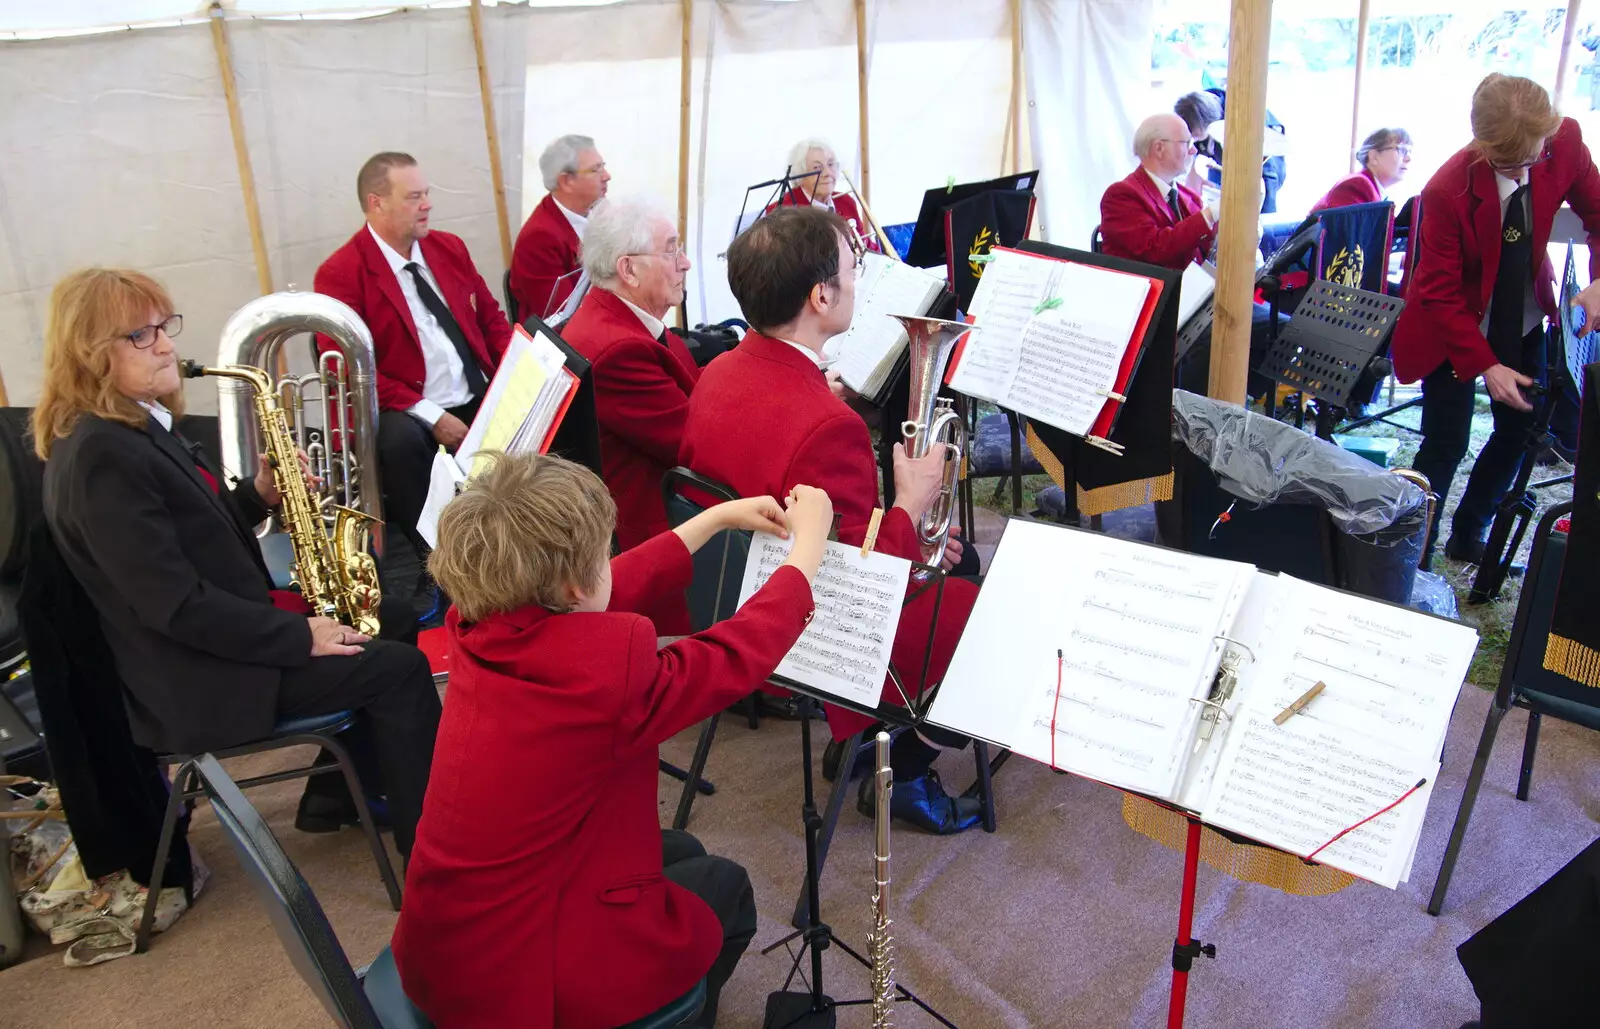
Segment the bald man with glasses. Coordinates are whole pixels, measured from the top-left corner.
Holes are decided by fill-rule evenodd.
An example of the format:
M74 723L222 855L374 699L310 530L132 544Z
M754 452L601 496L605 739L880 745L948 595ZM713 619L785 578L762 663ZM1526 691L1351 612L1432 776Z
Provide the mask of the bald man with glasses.
M1197 151L1184 121L1175 114L1158 114L1144 120L1134 136L1134 153L1141 164L1131 174L1107 188L1101 202L1102 249L1107 254L1178 270L1193 262L1203 262L1216 236L1217 210L1202 203L1200 197L1179 181L1186 175Z

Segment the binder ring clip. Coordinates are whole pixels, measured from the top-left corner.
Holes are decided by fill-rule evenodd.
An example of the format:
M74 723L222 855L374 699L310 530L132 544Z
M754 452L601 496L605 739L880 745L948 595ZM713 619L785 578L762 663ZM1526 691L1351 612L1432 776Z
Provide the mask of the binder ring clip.
M1247 645L1231 637L1224 634L1219 633L1211 637L1215 640L1220 639L1243 650L1252 662L1256 659L1252 649Z

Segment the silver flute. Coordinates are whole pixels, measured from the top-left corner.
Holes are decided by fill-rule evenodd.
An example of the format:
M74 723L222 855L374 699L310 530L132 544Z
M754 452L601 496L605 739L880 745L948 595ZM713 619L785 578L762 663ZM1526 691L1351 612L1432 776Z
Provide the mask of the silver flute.
M890 909L890 802L892 790L892 771L890 765L890 734L880 731L876 737L875 810L874 919L869 941L869 953L871 957L872 1029L890 1029L893 1025L893 1007L895 990Z

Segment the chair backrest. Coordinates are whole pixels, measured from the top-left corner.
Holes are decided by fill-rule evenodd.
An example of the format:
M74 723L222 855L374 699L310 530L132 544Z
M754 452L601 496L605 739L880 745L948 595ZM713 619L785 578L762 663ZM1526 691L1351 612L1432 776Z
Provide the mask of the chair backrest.
M191 765L212 805L215 814L261 902L265 906L282 945L298 973L337 1024L348 1029L384 1029L377 1016L314 894L264 821L214 757L206 753Z
M1094 253L1102 253L1103 237L1101 229L1101 225L1097 224L1092 231L1090 241L1090 251Z
M1402 208L1396 222L1405 222L1405 252L1402 267L1402 276L1398 291L1401 296L1405 294L1416 268L1420 256L1421 240L1421 231L1424 209L1422 198L1420 194L1408 200Z
M692 628L698 633L731 616L736 611L750 545L750 533L725 529L693 555L694 573L687 597ZM663 498L670 525L676 527L705 510L710 504L701 502L700 497L716 503L740 498L728 487L681 466L668 470L663 479Z
M520 322L518 303L511 288L511 271L508 267L504 274L502 282L506 316L510 324L515 325Z
M1532 691L1570 703L1600 709L1600 691L1544 667L1543 662L1567 544L1567 534L1554 531L1555 521L1571 512L1571 501L1554 506L1544 514L1536 528L1532 549L1509 639L1499 689L1503 700L1509 701L1511 694Z
M1326 209L1317 213L1323 229L1315 255L1313 277L1378 293L1387 292L1387 261L1390 250L1394 204L1388 200Z

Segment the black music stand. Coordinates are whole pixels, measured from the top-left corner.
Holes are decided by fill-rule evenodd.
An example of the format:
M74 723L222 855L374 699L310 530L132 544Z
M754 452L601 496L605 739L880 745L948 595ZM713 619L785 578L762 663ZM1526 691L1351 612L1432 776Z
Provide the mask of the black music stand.
M745 218L749 205L751 194L761 190L772 189L765 200L759 206L760 214L751 219L751 223L763 216L769 208L782 203L784 199L806 179L819 179L821 170L801 173L792 173L787 167L784 174L777 178L754 184L746 188L740 211L733 235L735 239L746 227Z
M985 181L943 186L925 191L904 260L915 267L928 268L947 265L948 258L945 213L947 209L961 201L992 191L1034 193L1041 173L1036 169Z
M881 702L872 707L835 696L788 677L774 674L768 681L804 696L801 726L803 788L802 815L805 828L807 919L804 925L760 951L763 956L798 939L804 940L799 950L790 952L794 961L781 989L769 994L762 1029L834 1029L838 1007L870 1005L872 998L835 1001L823 989L822 951L834 944L864 967L871 969L871 961L837 938L829 926L821 920L819 884L821 872L818 837L824 823L815 802L810 725L813 705L824 701L911 731L925 719L927 708L937 694L938 684L928 687L934 640L947 576L934 566L913 562L913 574L926 573L925 582L908 592L901 608L934 589L934 606L917 689L910 692L900 670L890 661L889 674L906 707ZM943 1025L956 1029L955 1025L899 982L895 983L896 1001L911 1001ZM810 989L800 993L789 989L809 950L811 962ZM854 754L847 754L839 775L845 776Z
M1066 261L1128 273L1162 281L1163 288L1138 349L1134 367L1107 439L1123 448L1119 456L1063 430L1031 418L1027 423L1037 438L1062 467L1066 512L1069 517L1076 511L1076 489L1093 490L1166 475L1172 471L1171 422L1174 352L1182 272L1108 255L1026 240L1015 249Z
M1329 440L1344 411L1360 401L1352 395L1360 377L1377 354L1384 351L1404 303L1403 299L1317 279L1310 284L1287 328L1274 342L1256 372L1318 400L1315 435ZM1268 390L1267 416L1275 414L1275 391Z

